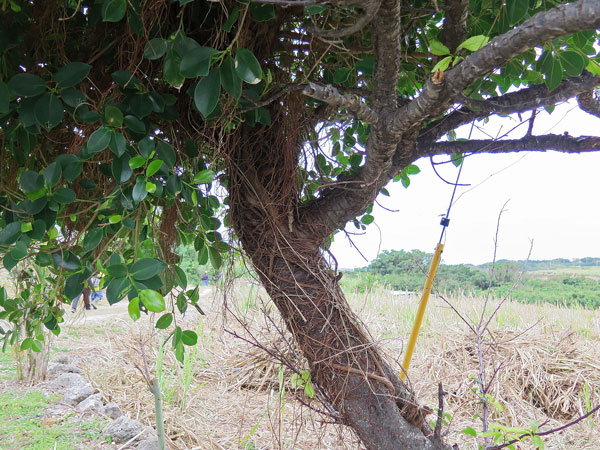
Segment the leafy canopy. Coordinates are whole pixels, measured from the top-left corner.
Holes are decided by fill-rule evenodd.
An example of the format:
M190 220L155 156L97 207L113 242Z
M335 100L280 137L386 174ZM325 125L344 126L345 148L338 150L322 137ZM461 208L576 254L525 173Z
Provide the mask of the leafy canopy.
M111 304L128 297L130 317L137 319L142 311L165 312L157 321L157 328L173 327L173 345L181 358L184 346L196 339L176 325L173 313L198 304L198 290L190 287L173 251L178 244L193 244L199 264L211 263L217 271L230 247L222 233L230 224L223 158L227 157L227 136L242 127L252 127L259 133L273 122L271 105L310 82L333 86L349 95L364 96L373 86L374 60L371 28L331 39L312 34L315 27L326 33L354 24L362 9L333 2L285 7L249 1L137 0L4 0L0 6L0 255L7 271L29 264L50 268L52 282L63 294L39 302L19 303L0 287L0 317L15 324L26 315L32 323L31 335L44 326L58 333L62 317L62 303L77 297L92 274L100 272ZM444 44L439 25L445 16L427 1L416 1L401 14L402 49L396 93L402 105L417 95L434 72L448 70L507 30L549 7L550 2L538 0L508 2L509 6L490 0L472 0L464 39L454 49ZM365 164L365 147L372 131L369 122L329 108L321 101L304 96L298 110L309 124L304 141L309 144L297 170L299 202L304 205L319 197L322 185L350 178ZM585 69L599 75L595 30L579 32L530 49L470 85L463 94L476 101L524 86L543 85L553 91L566 78L580 75ZM407 187L419 168L411 163L399 169L394 179ZM359 229L373 222L370 205L353 221ZM170 303L163 296L177 285L184 291ZM19 334L14 330L2 330L6 343L16 343Z

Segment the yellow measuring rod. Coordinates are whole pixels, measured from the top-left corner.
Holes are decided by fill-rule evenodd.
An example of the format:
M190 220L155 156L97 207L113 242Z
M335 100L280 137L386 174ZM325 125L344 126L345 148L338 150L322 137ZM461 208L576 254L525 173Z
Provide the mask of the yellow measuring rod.
M433 282L441 259L441 255L444 245L438 242L434 254L425 283L415 320L407 346L402 366L403 370L400 374L400 378L404 381L406 381L406 377L412 357L424 315L429 297L433 286Z

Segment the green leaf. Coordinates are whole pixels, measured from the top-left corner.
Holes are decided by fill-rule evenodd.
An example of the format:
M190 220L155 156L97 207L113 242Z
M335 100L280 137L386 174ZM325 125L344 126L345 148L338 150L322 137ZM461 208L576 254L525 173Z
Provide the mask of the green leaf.
M139 79L130 72L126 71L115 71L112 75L113 80L121 87L131 89L136 87L134 86L139 84Z
M142 201L146 198L147 194L147 189L146 191L145 185L146 181L144 177L140 176L136 179L136 182L132 191L132 196L134 203L138 203Z
M144 57L150 60L154 60L159 59L166 53L167 49L167 41L161 38L154 38L147 42L144 48Z
M437 40L431 40L430 43L430 53L434 54L435 55L441 56L450 54L450 52L449 48L439 41Z
M537 435L534 435L532 438L532 443L535 449L539 450L543 450L545 449L545 445L541 437Z
M419 167L413 164L410 165L404 169L406 173L406 174L411 175L420 173L420 171Z
M523 0L521 1L514 1L508 2L508 16L509 22L511 26L516 24L522 20L526 15L529 9L529 2Z
M15 260L20 260L24 258L28 255L28 249L26 244L22 241L18 241L10 252L11 257Z
M166 307L164 298L159 292L149 289L144 289L139 293L139 297L142 302L147 309L152 312L160 312L164 311Z
M167 167L171 168L175 165L176 161L176 154L171 145L163 141L159 140L156 145L156 149L157 157L162 160Z
M66 297L70 300L72 300L82 293L83 287L83 278L82 274L78 273L70 276L66 281L63 292Z
M146 134L146 125L140 120L136 117L132 115L126 115L123 120L126 127L134 133L141 134Z
M91 228L86 234L83 242L83 246L86 251L94 250L100 243L102 239L103 235L103 228Z
M477 437L477 432L474 428L470 427L466 427L465 429L461 430L461 434L462 433L469 436L476 437Z
M336 83L343 83L347 81L351 72L351 69L346 67L343 67L336 69L333 75L333 82Z
M23 191L27 193L31 193L39 190L44 187L44 180L42 176L36 172L32 171L24 171L21 175L19 181L21 187Z
M77 160L69 163L63 166L63 176L67 181L72 182L79 176L82 170L83 165L81 161Z
M305 6L305 12L310 15L315 15L320 14L327 9L326 8L326 7L318 5L308 5L310 6Z
M221 82L224 89L228 93L237 100L240 97L242 89L242 80L238 75L235 69L235 63L233 59L228 55L223 61L221 68Z
M30 337L26 338L25 338L21 344L20 349L22 351L31 349L34 341L34 339Z
M157 184L154 183L154 182L148 181L150 182L146 182L145 187L146 191L151 194L155 193L157 189Z
M274 5L270 4L263 4L252 2L250 5L251 14L253 19L258 22L264 22L276 18Z
M3 260L3 264L6 270L10 271L17 265L19 261L12 258L11 254L7 253L4 257Z
M118 214L114 214L116 215L111 215L108 220L110 224L116 224L121 222L122 218L122 216Z
M133 170L134 170L145 165L147 160L147 158L143 156L135 156L129 160L129 167Z
M116 278L121 278L126 277L128 272L127 267L127 266L119 262L120 263L117 263L111 264L106 267L106 271L111 277Z
M84 93L76 89L70 88L62 91L60 95L64 103L70 107L75 108L82 104L86 102L86 97Z
M185 78L180 71L181 58L173 49L169 49L166 54L165 59L163 63L163 74L167 82L172 86L178 88L184 84Z
M8 86L4 82L0 80L0 116L9 112L9 108L10 98L9 90Z
M197 334L193 331L190 330L186 330L182 332L182 334L181 339L184 344L190 346L196 345L198 338Z
M542 56L541 62L541 69L545 77L544 81L549 91L553 91L557 87L559 86L563 78L563 68L561 63L559 59L553 56L551 52L545 52Z
M206 117L214 110L219 100L221 89L221 76L220 69L217 67L212 69L208 75L197 83L194 93L194 103L203 116Z
M117 22L121 21L124 17L126 12L127 6L127 0L105 0L105 1L102 7L102 18L104 22Z
M74 191L69 188L65 187L57 190L53 195L53 199L59 203L64 204L68 204L74 202L76 199L76 195Z
M368 215L364 215L361 219L361 222L367 225L373 222L374 221L374 217L372 215L366 214Z
M55 79L58 88L67 88L72 87L84 80L88 75L92 67L93 66L80 62L71 62L62 67L56 74Z
M580 53L572 50L567 50L567 51L560 53L559 56L562 66L567 75L572 77L581 75L582 71L586 67L587 63L587 59L583 57Z
M104 116L106 121L109 126L117 128L122 126L123 122L123 113L119 108L115 106L110 105L105 108L104 112Z
M48 89L43 79L35 75L26 73L25 73L15 75L9 80L8 85L18 96L25 97L34 97L43 94Z
M600 65L596 62L592 60L589 60L589 62L587 66L586 65L586 70L587 70L595 76L600 76Z
M235 70L239 77L248 84L258 84L264 76L263 72L258 61L251 51L243 48L239 48L236 53L235 60Z
M146 280L156 275L165 269L166 265L161 261L154 258L142 258L136 262L131 265L129 272L135 280L140 281Z
M209 257L211 264L215 270L221 269L220 268L222 264L222 258L220 253L216 248L212 246L208 248Z
M146 177L150 177L156 173L161 167L163 165L163 161L159 159L155 159L157 160L154 160L147 166L146 171Z
M128 312L133 321L139 320L140 316L139 299L140 298L136 297L129 301L128 308Z
M130 289L131 285L130 281L125 277L123 278L113 278L109 283L107 287L106 292L107 299L110 305L114 304L120 301L124 297L126 292Z
M437 72L438 70L443 71L447 70L451 62L453 57L451 56L447 56L441 60L433 67L432 72L433 73Z
M453 155L452 153L451 160L452 162L455 167L458 167L462 164L463 160L463 154L459 153L454 153Z
M81 267L81 263L78 257L69 251L65 251L59 250L51 255L54 264L58 267L71 271L79 269Z
M109 145L110 150L118 157L122 157L126 150L126 139L120 132L115 132L111 135L111 139Z
M182 56L180 66L180 73L187 78L203 77L208 75L209 73L211 58L218 51L210 47L198 46L191 51L183 55Z
M476 35L478 36L473 36L469 38L459 45L458 48L464 48L470 51L476 51L486 45L489 40L489 37L484 35Z
M62 121L64 110L63 104L59 98L49 93L45 93L35 104L34 109L35 116L40 125L48 131L49 131L56 126Z
M22 233L26 233L32 230L33 230L33 226L32 222L21 223L21 231Z
M47 187L52 188L58 183L62 174L62 168L60 164L56 162L53 162L44 170L43 177Z
M131 178L133 174L133 170L129 166L129 155L124 155L120 158L113 159L111 166L111 170L113 175L118 183L124 183Z
M87 148L90 153L94 154L99 152L105 149L110 143L113 132L112 130L104 126L99 128L91 134L88 140L87 144Z
M213 180L215 176L215 172L211 170L207 169L206 169L197 173L194 178L193 181L194 184L200 184L211 183Z
M185 273L179 266L175 266L175 273L178 284L182 289L186 289L187 285L187 277Z
M155 327L159 329L165 329L169 327L173 321L173 317L172 313L167 313L163 315L157 320Z
M239 8L236 6L231 12L226 22L222 25L221 29L226 32L230 32L233 26L233 25L237 20L239 16Z

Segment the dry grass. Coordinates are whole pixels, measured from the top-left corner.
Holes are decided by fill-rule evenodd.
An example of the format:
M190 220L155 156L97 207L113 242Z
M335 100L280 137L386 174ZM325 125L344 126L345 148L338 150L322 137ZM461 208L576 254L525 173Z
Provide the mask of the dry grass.
M283 372L283 391L280 384L280 364L266 353L227 332L234 332L256 341L274 354L282 353L301 368L304 363L276 332L277 319L271 322L263 315L265 295L242 288L228 299L229 306L244 320L252 336L222 308L222 297L206 294L200 301L208 316L187 315L184 327L199 331L198 347L188 350L188 365L177 364L171 352L165 351L162 367L166 425L172 449L361 449L349 430L331 424L302 404L307 400L303 393L291 390L289 369ZM545 428L557 426L585 412L587 407L600 403L600 312L543 306L506 303L491 325L486 355L488 377L501 364L489 393L503 410L493 410L492 423L528 427L530 420L549 421ZM481 425L475 415L481 412L478 397L471 390L477 386L477 358L472 332L440 298L432 300L408 377L421 400L432 406L437 406L437 383L441 381L447 393L445 411L452 416L448 440L459 444L461 449L477 449L475 441L459 432L467 426L479 429ZM143 318L134 325L126 318L111 326L77 325L61 335L56 345L75 349L92 380L108 399L118 402L133 416L148 424L153 423L153 400L135 364L141 364L140 341L144 343L151 370L155 371L159 344L167 335L152 328L150 320ZM391 357L399 360L416 310L416 299L409 297L395 297L385 290L370 294L349 296L352 305ZM596 414L566 431L546 438L547 449L599 449L594 433L600 422L600 415ZM465 297L451 300L464 317L477 320L483 303L481 299Z

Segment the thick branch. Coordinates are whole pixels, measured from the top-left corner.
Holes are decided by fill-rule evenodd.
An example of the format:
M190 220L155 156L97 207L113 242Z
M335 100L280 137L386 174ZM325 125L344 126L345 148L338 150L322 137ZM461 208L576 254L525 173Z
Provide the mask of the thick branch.
M345 109L355 114L360 119L367 123L372 125L378 123L378 115L362 101L357 97L340 94L338 90L332 86L322 86L314 83L310 83L303 91L303 94L321 101L333 106Z
M494 69L501 66L512 58L531 48L558 37L583 30L596 28L600 27L600 3L596 0L579 0L578 2L560 5L548 11L538 13L519 26L492 40L488 45L468 56L462 62L452 69L446 72L446 82L441 92L434 95L440 100L437 104L430 105L429 110L407 106L397 111L396 117L393 122L392 132L399 136L405 132L421 126L425 120L442 113L456 100L459 94L471 84ZM428 91L434 90L438 87L429 82L424 88L420 96L432 96Z
M396 92L400 69L400 52L401 48L400 39L400 4L400 0L386 0L382 3L376 18L373 23L374 47L375 51L374 58L373 91L373 105L375 110L388 109L396 109Z
M600 118L600 103L599 99L595 96L593 88L581 94L577 98L579 107L584 111L590 114Z
M484 153L505 153L527 151L543 152L546 151L557 151L567 153L579 153L600 151L600 137L590 136L573 137L568 135L551 135L533 136L528 136L521 139L509 140L476 140L429 143L431 142L418 143L415 149L414 154L415 159L424 156L432 156L442 154L467 153L471 154Z
M493 114L501 114L520 113L542 107L554 105L588 91L600 83L600 79L586 71L583 75L566 79L550 93L545 85L538 85L515 92L483 100L476 100L461 96L459 101L468 107L461 108L430 124L420 132L420 138L435 141L446 133L474 120L483 118Z
M469 8L469 0L447 0L445 8L445 17L441 39L444 44L449 48L451 53L454 53L458 47L463 41L466 35L466 25Z

